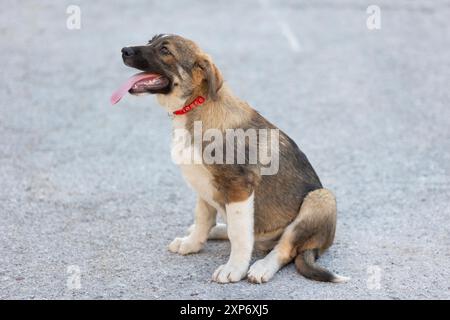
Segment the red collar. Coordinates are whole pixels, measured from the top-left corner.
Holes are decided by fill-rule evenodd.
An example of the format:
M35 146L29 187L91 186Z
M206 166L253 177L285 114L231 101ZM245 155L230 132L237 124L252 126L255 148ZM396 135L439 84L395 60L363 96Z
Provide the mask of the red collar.
M180 109L174 111L173 114L177 115L181 115L185 114L193 109L198 106L204 103L205 102L205 98L201 96L197 96L194 101Z

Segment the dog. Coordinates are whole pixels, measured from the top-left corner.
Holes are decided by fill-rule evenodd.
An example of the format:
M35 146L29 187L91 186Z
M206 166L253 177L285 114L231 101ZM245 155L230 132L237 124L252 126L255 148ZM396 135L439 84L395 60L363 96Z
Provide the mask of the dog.
M247 277L250 282L263 283L271 279L280 268L293 261L299 273L309 279L327 282L345 282L348 278L337 275L317 265L316 261L321 254L332 245L335 234L337 209L335 195L329 190L324 188L307 158L300 150L295 142L246 103L235 96L224 81L221 73L210 57L194 42L179 35L155 35L146 45L125 47L121 50L124 65L143 71L134 76L111 97L111 103L117 103L126 92L134 95L155 94L159 104L172 115L173 128L194 134L195 123L201 123L203 130L216 130L219 134L231 129L278 130L278 146L266 146L267 151L278 152L279 164L276 174L262 174L263 163L179 163L180 169L186 181L197 193L194 224L189 228L187 236L175 238L168 247L171 252L185 255L199 252L208 239L228 239L232 245L229 260L214 271L212 280L219 283L237 282ZM253 248L268 252L266 256L250 265ZM248 161L249 141L240 141L244 146L245 157ZM217 223L216 218L218 213L227 223ZM187 146L198 152L189 138ZM230 152L239 153L235 146Z

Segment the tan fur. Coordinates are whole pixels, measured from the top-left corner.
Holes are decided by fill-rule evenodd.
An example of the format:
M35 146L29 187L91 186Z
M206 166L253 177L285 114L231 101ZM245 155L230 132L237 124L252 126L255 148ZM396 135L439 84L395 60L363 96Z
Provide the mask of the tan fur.
M203 210L196 210L201 214L215 215L214 210L224 215L227 208L234 207L237 203L252 210L252 216L246 221L251 221L256 247L263 250L272 250L265 258L258 261L250 269L248 276L250 281L259 283L264 282L271 278L277 270L297 257L297 265L312 270L311 250L316 250L320 254L332 244L334 238L336 223L336 202L334 196L329 190L323 189L322 184L308 160L293 141L284 132L280 131L279 150L280 157L279 170L275 175L264 176L260 174L260 165L247 164L243 165L231 164L198 164L180 165L184 177L206 203ZM194 122L201 121L203 132L209 129L217 129L224 133L226 129L278 129L245 102L234 96L227 84L223 82L223 76L208 54L203 52L194 42L175 35L164 37L159 36L150 44L156 48L164 41L170 49L171 56L162 58L173 83L170 92L157 95L159 103L170 113L194 101L200 95L206 99L204 103L183 115L174 117L174 128L187 129L193 138ZM195 238L200 242L208 236L207 231L213 226L208 222L202 227L194 227L192 235L199 234ZM229 230L221 227L216 234L221 238L225 238L226 233L236 233L235 229ZM173 245L173 251L178 252L183 245L182 241L177 238ZM227 281L219 267L214 276L222 282ZM185 252L193 252L193 248L199 251L197 242L190 250L181 250ZM158 59L152 56L147 59ZM235 227L240 225L234 221Z
M319 189L309 193L304 200L298 215L292 223L287 226L277 244L266 258L261 260L257 267L249 271L249 281L256 283L267 282L273 274L279 269L307 250L317 249L320 254L324 252L332 243L334 236L336 220L336 203L334 195L328 189ZM334 279L342 279L337 277Z
M332 245L334 239L336 224L336 199L332 192L326 189L318 189L308 194L305 198L301 207L300 214L294 222L295 223L294 236L292 240L292 243L296 248L298 252L314 249L319 249L320 254ZM310 237L306 237L309 231L311 233Z
M199 108L195 109L187 114L187 127L189 130L193 130L193 125L195 121L202 121L203 128L204 130L211 129L216 129L223 130L231 128L237 128L241 127L243 123L247 123L250 119L253 111L246 103L233 96L228 86L224 84L218 93L218 97L216 101L208 100ZM187 101L195 99L196 95L195 94Z

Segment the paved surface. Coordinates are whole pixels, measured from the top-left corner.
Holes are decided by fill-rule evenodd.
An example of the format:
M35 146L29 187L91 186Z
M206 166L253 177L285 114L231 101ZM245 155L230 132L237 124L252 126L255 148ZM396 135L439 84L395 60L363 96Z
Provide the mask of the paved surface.
M0 109L0 299L166 298L361 299L450 298L450 107L449 2L376 1L381 8L382 30L370 31L366 28L366 1L284 1L281 6L272 2L202 1L197 4L142 0L129 4L106 1L11 1L0 13L1 74ZM133 72L121 64L120 47L143 42L156 33L178 33L194 39L213 56L233 90L295 139L312 162L325 185L337 193L339 210L336 244L321 259L321 264L353 280L341 285L315 283L299 276L291 264L264 285L252 285L245 281L229 286L209 282L213 270L228 259L229 243L209 242L200 254L183 257L169 253L166 247L173 238L182 234L193 218L194 195L188 192L179 171L169 158L169 119L152 97L140 98L128 96L113 108L107 103L111 92ZM71 3L80 5L82 13L81 31L66 29L66 7ZM77 267L81 272L79 289L69 289L67 282L76 285Z

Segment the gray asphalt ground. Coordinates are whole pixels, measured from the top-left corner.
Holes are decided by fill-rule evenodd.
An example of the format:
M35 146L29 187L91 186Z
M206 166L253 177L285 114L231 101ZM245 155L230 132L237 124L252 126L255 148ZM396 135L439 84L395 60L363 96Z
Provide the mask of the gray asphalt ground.
M5 299L126 299L232 299L407 299L450 298L450 88L450 1L292 1L194 1L141 1L4 1L0 15L1 72L0 109L0 298ZM335 191L338 201L338 227L334 246L319 260L323 266L353 279L345 284L324 284L303 279L290 264L265 285L255 285L244 282L222 286L209 281L214 270L228 259L229 242L209 242L201 253L184 257L169 253L166 246L192 222L195 196L187 187L176 165L170 159L170 120L152 97L126 97L113 108L108 100L113 90L134 72L121 64L120 49L128 44L141 44L157 33L177 33L197 41L212 56L235 93L290 135L308 156L325 186ZM66 29L66 7L72 3L81 6L81 30ZM381 29L370 31L366 26L368 4L377 4L381 9ZM80 287L73 286L79 268Z

